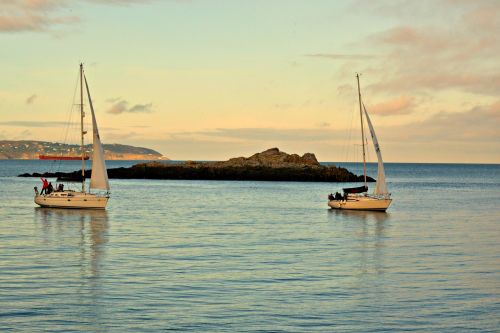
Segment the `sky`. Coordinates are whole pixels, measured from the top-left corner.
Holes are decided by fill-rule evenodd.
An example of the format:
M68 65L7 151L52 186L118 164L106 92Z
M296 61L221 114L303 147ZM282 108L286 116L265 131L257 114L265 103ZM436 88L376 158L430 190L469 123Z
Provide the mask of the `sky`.
M72 139L67 133L67 121L76 119L78 99L74 100L79 63L83 62L103 142L127 144L152 148L175 160L220 160L238 156L246 156L275 146L289 153L314 152L320 161L357 161L361 158L359 116L355 73L360 73L362 96L376 130L385 162L500 163L500 1L436 0L419 1L311 0L1 0L0 8L0 140L38 140L63 142Z

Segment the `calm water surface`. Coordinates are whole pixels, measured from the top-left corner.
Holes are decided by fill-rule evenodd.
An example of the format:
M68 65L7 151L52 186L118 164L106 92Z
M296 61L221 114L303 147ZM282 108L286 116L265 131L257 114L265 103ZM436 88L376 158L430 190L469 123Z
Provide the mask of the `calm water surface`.
M386 171L394 201L388 213L329 211L325 196L349 184L268 182L111 180L112 196L106 211L82 211L35 208L32 186L41 185L38 179L14 177L19 173L50 170L54 166L45 161L0 161L0 332L146 332L167 331L212 332L382 332L390 331L447 332L499 332L500 325L500 165L387 164ZM107 167L126 166L134 162L111 162ZM369 172L375 176L374 166L370 165ZM65 167L70 170L78 168L76 164Z

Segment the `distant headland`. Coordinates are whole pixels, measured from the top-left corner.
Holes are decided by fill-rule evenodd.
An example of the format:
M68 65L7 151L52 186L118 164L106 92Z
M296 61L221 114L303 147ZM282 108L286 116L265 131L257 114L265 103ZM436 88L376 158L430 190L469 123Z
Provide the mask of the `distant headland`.
M302 156L295 154L288 154L276 148L272 148L247 158L243 157L232 158L226 161L214 162L200 162L188 161L181 163L155 162L140 163L128 168L116 168L108 169L108 178L127 179L174 179L197 180L252 180L277 181L337 182L356 182L363 181L363 177L356 175L342 167L320 165L313 153L307 153ZM72 173L49 173L41 174L37 173L20 175L20 177L65 177L78 176L79 170ZM86 170L86 178L90 177L90 170ZM373 183L374 179L367 177Z
M0 140L0 159L38 159L39 155L49 154L52 155L81 155L80 146L53 142L26 140L19 141L5 140ZM118 144L104 144L103 146L105 153L105 159L110 160L169 160L157 151L147 148ZM91 145L86 145L85 149L88 155L90 155Z

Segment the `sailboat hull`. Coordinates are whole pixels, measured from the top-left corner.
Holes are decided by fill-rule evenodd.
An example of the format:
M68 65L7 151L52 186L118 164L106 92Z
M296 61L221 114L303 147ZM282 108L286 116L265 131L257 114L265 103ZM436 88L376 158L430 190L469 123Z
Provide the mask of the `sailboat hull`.
M356 210L375 211L386 211L390 205L393 199L383 199L366 196L354 198L350 197L346 200L329 200L328 205L333 209Z
M45 195L36 195L34 199L35 203L42 207L53 208L84 209L105 209L105 208L110 197L105 196L101 196L94 194L69 191L62 192L56 192Z

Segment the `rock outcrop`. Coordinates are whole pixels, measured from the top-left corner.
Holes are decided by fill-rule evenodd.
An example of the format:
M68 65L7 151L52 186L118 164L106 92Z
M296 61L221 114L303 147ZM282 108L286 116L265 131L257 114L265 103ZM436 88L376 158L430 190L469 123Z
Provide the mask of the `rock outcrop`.
M261 167L280 168L312 166L321 166L313 153L305 153L302 157L296 154L288 154L279 150L278 148L272 148L260 153L257 153L247 158L243 157L232 158L227 161L217 162L213 162L213 167Z
M255 154L249 157L239 157L219 162L199 162L189 161L181 163L157 162L140 163L128 168L118 168L108 169L108 178L131 179L179 179L202 180L254 180L277 181L300 181L323 182L362 182L364 177L355 175L344 168L321 165L313 153L307 153L302 156L282 152L277 148L272 148L263 152ZM23 174L22 177L40 176L49 177L66 177L77 176L79 171L71 173L41 174ZM90 177L90 171L86 171L86 178ZM367 177L369 181L375 181L371 178Z

